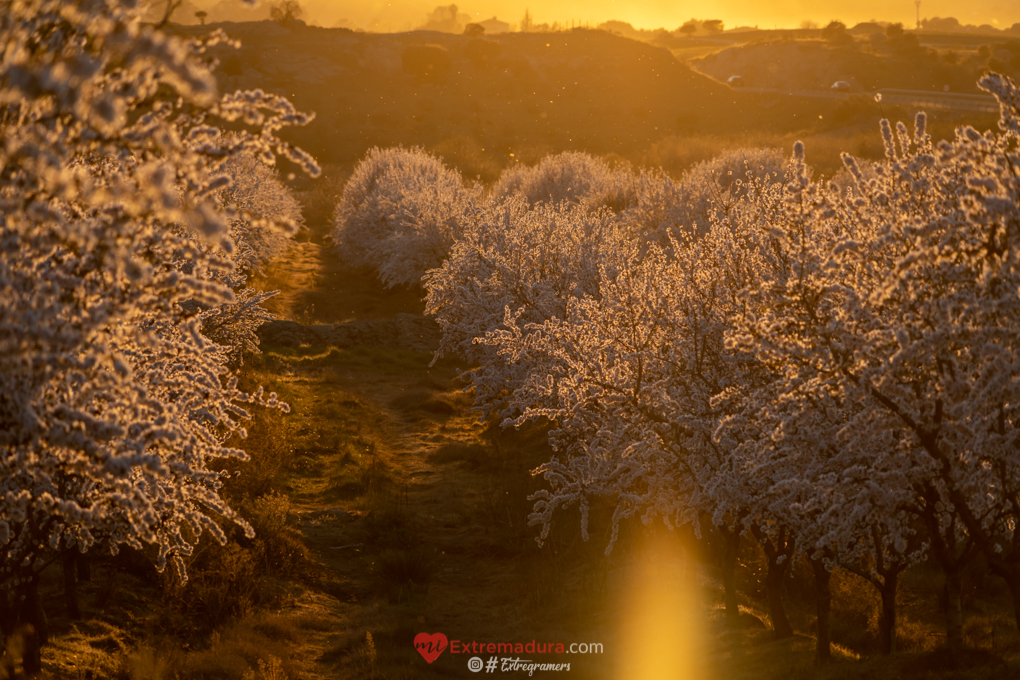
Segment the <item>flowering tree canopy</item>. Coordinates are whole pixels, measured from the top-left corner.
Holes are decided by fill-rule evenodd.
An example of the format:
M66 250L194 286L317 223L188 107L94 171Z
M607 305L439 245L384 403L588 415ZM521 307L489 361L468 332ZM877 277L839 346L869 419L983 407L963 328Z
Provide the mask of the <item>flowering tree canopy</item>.
M212 459L245 454L222 444L231 433L244 434L245 403L282 407L274 395L242 393L227 368L229 334L213 341L202 331L212 313L238 301L227 282L234 268L230 216L216 196L231 187L229 165L235 157L253 156L271 164L279 154L317 174L312 158L277 138L279 128L310 121L283 99L257 90L218 96L205 50L225 38L217 32L202 42L185 42L140 25L128 6L114 0L18 0L0 4L0 140L0 411L0 584L17 589L32 583L47 551L72 546L83 551L102 541L109 547L156 545L158 566L189 552L204 530L223 540L216 516L230 518L250 530L219 496L220 477L207 466ZM239 128L229 136L220 131L220 123Z
M607 207L618 211L633 201L633 185L631 173L626 169L613 168L605 161L582 152L565 152L560 154L546 157L534 166L516 165L505 170L489 192L489 200L496 203L515 195L521 195L529 204L569 202L581 204L591 207Z
M455 242L463 237L475 220L479 194L477 190L465 186L459 174L422 150L397 148L383 149L373 148L358 165L346 186L336 212L332 237L342 258L351 265L373 267L387 286L418 283L426 271L441 265Z

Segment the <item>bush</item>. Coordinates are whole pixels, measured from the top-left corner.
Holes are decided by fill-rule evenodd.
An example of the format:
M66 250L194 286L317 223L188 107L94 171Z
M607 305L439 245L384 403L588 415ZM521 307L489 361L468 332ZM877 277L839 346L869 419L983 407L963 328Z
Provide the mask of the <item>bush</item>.
M373 148L355 169L336 211L332 237L341 256L352 266L371 266L377 270L382 281L388 286L417 283L427 270L440 266L452 247L475 220L477 192L465 187L459 174L419 148L407 149L399 148L383 149Z
M257 540L251 550L232 542L224 546L212 543L204 550L200 551L193 563L189 565L190 579L173 598L178 607L209 628L214 628L235 617L243 617L253 613L256 607L266 602L268 597L266 578L263 568L263 545Z
M285 415L275 410L260 414L247 428L247 436L244 440L236 439L230 441L248 454L248 461L240 462L235 460L221 461L212 467L217 470L227 470L230 474L224 483L224 495L234 502L240 502L246 498L257 498L271 491L275 481L290 463L293 455L293 446L288 440L288 436L284 421Z
M590 207L607 207L615 211L621 210L634 202L633 178L628 170L614 168L601 159L582 152L566 152L544 158L535 166L514 166L505 170L490 190L488 200L494 205L514 195L522 195L530 206L542 202L551 204L565 202L581 204Z
M286 186L279 180L276 170L250 154L232 157L224 166L224 171L231 177L232 185L221 193L221 201L237 211L230 224L231 234L235 244L235 260L241 270L258 270L270 260L283 254L289 242L289 236L296 232L304 223L300 205Z
M349 499L380 491L387 479L385 468L379 456L375 455L374 447L370 447L365 453L359 451L356 443L348 442L345 446L345 452L340 462L340 466L330 473L326 489L326 493L338 498Z
M309 553L301 538L300 532L294 527L290 501L284 494L272 492L254 500L243 503L241 507L242 514L249 522L255 531L256 540L262 543L261 555L267 572L273 574L292 574L308 563Z

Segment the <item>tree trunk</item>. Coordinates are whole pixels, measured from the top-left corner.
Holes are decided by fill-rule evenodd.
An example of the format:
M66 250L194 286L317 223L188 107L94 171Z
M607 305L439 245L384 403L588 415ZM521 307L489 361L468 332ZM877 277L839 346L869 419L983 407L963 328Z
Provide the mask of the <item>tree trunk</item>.
M723 550L721 568L721 574L724 587L724 597L726 616L727 621L731 624L737 623L739 619L739 606L737 596L735 569L738 558L741 539L739 531L719 530L723 540Z
M691 549L684 552L683 577L683 585L692 596L696 596L700 589L700 569L697 556Z
M78 582L91 582L91 573L90 562L87 554L75 551L75 561L77 573Z
M945 582L945 599L946 633L947 646L950 650L957 651L963 648L962 588L962 584L959 573L947 571Z
M62 556L62 564L65 607L68 615L71 619L76 620L81 618L81 613L77 594L76 571L76 555L78 552L76 548L71 548L66 550Z
M692 525L685 525L677 530L684 556L682 576L683 585L691 596L696 598L700 590L700 568L702 543L696 534Z
M752 524L750 530L760 544L768 560L768 568L766 576L766 591L775 640L793 636L793 630L785 613L784 600L784 579L795 552L795 536L783 526L779 526L774 540Z
M895 638L896 622L896 597L898 573L885 574L885 583L879 587L882 604L880 623L880 646L882 654L893 654L896 650Z
M825 566L822 560L810 560L814 574L817 623L816 628L817 639L816 650L816 661L821 664L828 663L831 659L831 573Z
M12 648L12 638L17 625L18 610L11 602L11 591L0 589L0 678L11 678L15 677L16 668L13 660L14 652Z
M22 605L20 618L22 623L23 643L22 663L26 674L30 677L37 675L41 672L41 648L48 640L48 627L45 613L42 608L38 593L38 580L33 580L26 588L25 599Z
M766 587L768 602L774 630L774 638L781 639L793 636L793 630L785 611L783 592L784 586L784 580L790 561L787 557L780 564L778 559L770 559L766 579Z
M1020 572L1015 568L1007 570L993 570L1005 581L1010 592L1013 606L1015 624L1020 631Z
M1010 591L1014 616L1014 622L1018 630L1020 630L1020 564L1005 560L1000 554L985 552L985 556L991 573L1003 579Z
M947 526L940 521L941 494L931 485L924 488L923 501L920 514L928 530L931 551L942 567L945 578L943 605L945 617L947 648L954 652L963 649L962 571L977 551L973 534L961 544L957 535L958 517L952 514Z

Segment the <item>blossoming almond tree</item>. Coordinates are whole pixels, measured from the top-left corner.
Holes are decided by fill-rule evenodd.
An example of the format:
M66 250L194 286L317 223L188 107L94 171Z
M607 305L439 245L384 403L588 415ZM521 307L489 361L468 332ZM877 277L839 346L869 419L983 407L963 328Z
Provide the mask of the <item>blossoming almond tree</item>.
M304 224L300 205L289 190L280 180L274 167L251 153L230 156L223 165L223 171L230 177L230 185L220 193L220 199L233 213L230 232L236 250L234 257L238 269L245 271L257 271L270 260L283 255L288 243L288 238Z
M279 179L275 170L265 159L248 152L227 156L222 168L230 183L216 196L229 218L233 268L217 276L217 281L233 289L233 298L212 306L202 307L202 334L219 344L229 347L228 359L232 367L241 365L245 354L259 353L258 326L274 317L261 304L278 292L256 290L248 285L249 274L259 271L269 260L284 255L291 236L304 224L300 206L289 190Z
M487 198L489 202L497 204L513 196L521 196L531 205L542 203L553 204L563 202L580 204L592 208L605 207L615 211L621 210L634 202L634 180L628 169L613 168L604 160L583 152L569 151L546 157L534 166L514 165L505 170L491 188Z
M312 158L275 137L280 127L309 121L284 100L258 91L216 96L214 79L203 55L209 43L185 43L140 25L128 7L115 0L5 0L0 5L0 136L0 338L0 588L6 601L4 631L18 620L37 629L23 661L28 673L38 669L38 642L46 636L36 591L38 574L53 554L69 547L83 552L97 545L156 546L157 567L188 553L204 531L224 540L216 516L247 526L219 497L219 474L208 469L210 459L245 455L222 444L231 433L242 433L246 402L281 406L274 395L243 394L225 368L227 349L202 335L202 312L233 300L230 289L218 281L232 270L229 224L214 195L230 184L222 165L235 154L252 153L269 161L279 153L316 173ZM239 123L244 130L228 138L214 125L217 121Z
M918 512L928 520L934 542L953 549L933 551L947 571L947 586L966 554L964 536L984 553L992 570L1005 579L1018 606L1020 587L1015 533L1018 451L1016 430L1018 289L1017 246L1017 90L1009 80L991 74L980 82L1002 102L1001 134L982 134L962 128L953 142L931 148L920 116L913 139L902 124L895 130L882 123L888 158L869 180L849 161L857 182L855 195L848 200L815 194L814 219L776 230L787 251L796 258L796 274L778 291L760 287L757 291L785 301L764 311L741 313L731 343L757 352L764 362L783 367L789 389L804 406L838 394L851 414L839 432L840 446L872 455L871 470L895 475L887 489L910 492ZM903 554L906 532L889 536L890 543Z
M737 291L754 281L774 276L779 263L771 257L766 231L750 216L765 217L775 209L777 191L759 183L754 205L745 207L747 220L721 224L700 239L689 229L683 242L674 241L668 253L653 245L640 261L627 268L600 267L599 295L569 299L565 315L539 323L523 324L517 314L507 314L503 329L490 330L485 341L528 375L514 390L511 411L522 414L505 424L520 424L528 418L545 417L558 423L552 439L561 455L540 468L553 488L539 493L532 520L547 532L557 510L576 504L581 508L583 535L591 496L614 499L613 538L622 519L638 515L646 523L659 516L670 525L707 526L719 534L724 547L723 574L729 616L738 616L733 570L744 526L764 524L761 504L748 492L750 485L737 479L745 472L713 438L720 411L715 397L730 385L756 379L757 369L750 357L726 351L722 341ZM761 539L768 546L780 543L770 569L777 636L792 634L782 611L782 581L795 543L781 527L776 533L762 532Z
M660 170L645 170L630 179L634 196L618 214L618 218L640 238L655 243L668 250L671 238L680 238L685 230L692 230L701 235L707 234L714 220L722 219L732 210L758 209L762 207L740 202L742 198L756 193L760 194L772 184L783 184L786 160L777 149L742 148L725 151L715 158L692 166L677 180Z
M419 283L426 271L440 266L449 254L453 244L464 236L477 218L479 191L465 186L460 174L420 148L372 148L355 169L345 188L336 210L332 236L341 258L353 266L372 266L387 286Z
M454 351L477 366L466 375L474 387L476 400L481 410L498 413L509 406L507 400L527 371L497 356L496 349L481 342L487 332L502 326L509 309L522 323L538 323L551 318L563 318L568 311L568 299L599 295L600 265L622 271L632 266L637 255L636 243L622 232L610 212L567 203L531 207L519 196L502 204L486 208L473 230L454 246L448 260L425 276L426 313L435 315L443 334L436 356Z
M835 563L871 581L883 598L880 638L886 651L893 651L897 576L924 555L916 546L908 550L908 541L914 534L902 505L912 498L910 485L902 476L911 472L910 464L889 467L889 454L897 449L886 440L871 448L846 446L837 435L855 415L852 406L831 390L804 391L803 368L794 369L766 352L756 352L767 379L734 383L718 399L730 405L715 436L734 451L737 462L746 469L742 479L758 487L750 494L769 508L765 516L778 521L779 528L793 531L798 538L800 550L812 560L819 592L819 657L828 658L826 631L828 569ZM811 183L799 142L782 200L768 218L771 251L784 266L778 276L750 281L733 306L733 318L766 319L799 300L799 285L823 261L824 248L843 232L835 211L827 207L829 187ZM730 349L754 354L759 346L740 343L740 323L728 330ZM770 558L775 551L764 527L749 525ZM725 478L716 479L716 491L724 497L739 489Z

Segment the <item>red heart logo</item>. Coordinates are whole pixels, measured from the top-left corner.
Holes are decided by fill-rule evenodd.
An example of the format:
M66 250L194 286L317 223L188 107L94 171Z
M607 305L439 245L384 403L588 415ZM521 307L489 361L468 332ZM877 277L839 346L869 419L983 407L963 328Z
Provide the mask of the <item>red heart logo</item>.
M442 633L426 634L428 633L418 633L414 639L414 645L416 649L429 664L433 663L442 653L446 649L448 642L447 636Z

